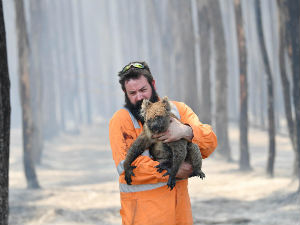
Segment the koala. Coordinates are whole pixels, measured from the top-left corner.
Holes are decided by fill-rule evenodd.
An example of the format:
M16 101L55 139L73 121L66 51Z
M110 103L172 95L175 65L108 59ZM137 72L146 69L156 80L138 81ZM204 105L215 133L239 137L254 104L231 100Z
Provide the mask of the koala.
M184 139L168 143L164 143L156 139L152 138L152 134L158 134L164 132L168 129L172 117L179 120L171 111L171 106L167 96L157 102L153 103L145 99L142 104L141 114L145 121L142 132L128 150L126 158L124 162L125 178L126 182L130 185L132 181L131 176L135 176L132 170L137 167L130 164L148 148L153 159L161 163L156 167L158 172L162 173L163 169L167 171L163 176L170 175L167 184L168 188L173 189L176 183L176 175L183 161L189 162L193 168L193 174L190 176L199 176L202 180L205 176L201 169L202 165L202 157L198 146L195 144Z

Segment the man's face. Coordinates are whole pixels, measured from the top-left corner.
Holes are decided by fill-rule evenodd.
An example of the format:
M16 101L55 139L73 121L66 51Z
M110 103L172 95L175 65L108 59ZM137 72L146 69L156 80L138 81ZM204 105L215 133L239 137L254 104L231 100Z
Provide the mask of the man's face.
M144 119L143 118L140 114L141 106L144 99L148 99L152 102L154 102L158 101L158 96L155 89L155 83L154 79L151 86L148 81L144 76L140 76L139 78L135 79L131 79L125 82L125 107L129 109L136 119L142 121L140 122L144 123Z
M139 78L135 79L131 79L125 82L125 90L128 97L131 103L131 104L135 105L138 102L144 99L150 99L150 98L152 94L152 89L148 81L144 76L140 76ZM155 89L155 83L153 80L153 83L152 83Z

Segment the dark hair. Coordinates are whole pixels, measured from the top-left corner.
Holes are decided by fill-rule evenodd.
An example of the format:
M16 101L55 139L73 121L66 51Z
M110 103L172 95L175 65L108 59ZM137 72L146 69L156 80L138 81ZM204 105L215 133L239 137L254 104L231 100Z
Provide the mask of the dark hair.
M143 75L148 81L150 85L151 84L153 80L153 76L152 75L149 67L146 62L130 62L130 63L124 66L122 70L118 73L119 78L119 82L121 85L123 91L125 91L125 81L127 81L130 79L138 79L138 78ZM127 70L124 73L123 71L125 67L135 63L139 63L143 65L145 67L143 68L137 68L133 66L132 66Z

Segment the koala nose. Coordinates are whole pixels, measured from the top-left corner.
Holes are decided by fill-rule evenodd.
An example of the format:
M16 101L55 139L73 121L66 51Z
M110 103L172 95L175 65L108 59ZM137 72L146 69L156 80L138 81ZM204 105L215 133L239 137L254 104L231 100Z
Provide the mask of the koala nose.
M161 116L158 117L154 119L150 119L152 120L147 121L147 124L150 130L154 133L159 133L164 132L167 128L168 127L167 124L164 123L164 121L163 117L159 117Z
M151 121L147 121L147 124L149 128L151 131L151 132L156 133L157 133L158 129L158 125L157 121L149 120Z

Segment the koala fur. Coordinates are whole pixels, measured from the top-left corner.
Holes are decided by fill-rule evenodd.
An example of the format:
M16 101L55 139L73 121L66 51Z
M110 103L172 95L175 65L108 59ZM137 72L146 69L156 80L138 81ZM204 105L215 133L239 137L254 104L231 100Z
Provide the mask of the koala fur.
M202 157L198 146L194 143L190 142L185 139L181 139L177 141L166 143L160 141L152 138L152 135L164 132L168 129L172 117L178 120L175 115L171 113L171 107L167 97L164 97L163 99L157 102L153 103L146 99L143 101L141 113L145 120L142 133L137 138L128 151L124 164L125 176L126 183L130 185L132 180L130 176L134 176L133 170L137 166L131 166L132 162L147 149L149 149L149 151L154 160L158 161L160 164L156 167L158 172L167 171L163 176L170 175L167 184L172 191L176 183L176 175L180 166L184 160L188 162L193 166L193 174L190 176L198 176L203 179L205 176L201 169L202 165Z

